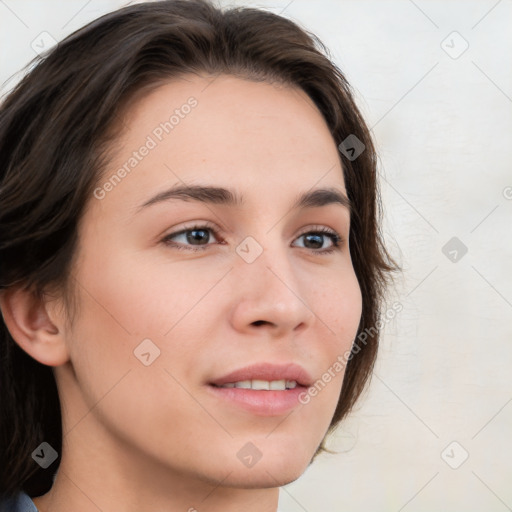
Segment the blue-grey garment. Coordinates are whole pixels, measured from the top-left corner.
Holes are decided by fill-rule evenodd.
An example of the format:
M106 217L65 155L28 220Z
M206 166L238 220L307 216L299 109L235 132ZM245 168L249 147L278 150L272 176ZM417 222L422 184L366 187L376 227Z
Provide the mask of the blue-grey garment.
M34 503L30 497L26 493L22 492L13 498L9 499L4 499L0 500L0 512L38 512L36 507Z

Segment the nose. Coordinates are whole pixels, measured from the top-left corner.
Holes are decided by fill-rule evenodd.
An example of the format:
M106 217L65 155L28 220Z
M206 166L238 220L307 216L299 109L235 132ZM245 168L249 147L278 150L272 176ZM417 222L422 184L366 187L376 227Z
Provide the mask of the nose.
M268 330L271 335L276 338L305 329L313 323L315 315L307 301L308 289L311 290L311 282L305 282L306 276L301 274L290 253L290 249L282 246L282 241L280 248L263 248L263 252L253 261L249 263L238 255L230 278L237 284L233 287L236 291L232 296L232 307L231 322L234 328L240 332L255 333L262 329Z

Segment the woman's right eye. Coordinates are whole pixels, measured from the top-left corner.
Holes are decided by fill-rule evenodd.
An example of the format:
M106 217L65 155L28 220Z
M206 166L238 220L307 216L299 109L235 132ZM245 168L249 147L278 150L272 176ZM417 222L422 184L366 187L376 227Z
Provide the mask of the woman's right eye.
M208 247L210 238L210 233L213 233L215 238L217 239L217 231L212 225L195 225L194 226L179 230L178 232L167 234L162 240L163 243L169 246L177 248L179 250L184 250L197 251L204 250ZM181 242L175 242L174 239L181 237Z

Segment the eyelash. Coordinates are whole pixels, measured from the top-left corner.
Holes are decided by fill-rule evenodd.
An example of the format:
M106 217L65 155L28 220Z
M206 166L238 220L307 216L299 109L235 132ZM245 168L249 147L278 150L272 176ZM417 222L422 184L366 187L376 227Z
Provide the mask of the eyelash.
M179 250L183 250L195 252L202 251L208 248L212 244L208 243L203 246L195 246L179 244L170 240L173 238L191 231L199 230L200 231L211 231L216 239L219 239L218 232L214 226L208 223L205 223L201 225L195 225L167 235L161 240L165 245L170 246ZM297 238L310 234L319 234L326 235L332 240L332 247L325 249L313 249L303 248L305 249L321 255L327 255L340 250L345 240L337 232L328 228L321 226L310 229L300 234Z

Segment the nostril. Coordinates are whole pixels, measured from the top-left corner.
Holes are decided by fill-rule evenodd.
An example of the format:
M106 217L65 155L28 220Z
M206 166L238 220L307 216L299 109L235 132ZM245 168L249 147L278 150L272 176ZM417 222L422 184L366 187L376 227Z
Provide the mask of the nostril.
M258 326L262 324L268 323L265 321L259 320L261 321L257 321L253 322L253 325Z

